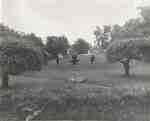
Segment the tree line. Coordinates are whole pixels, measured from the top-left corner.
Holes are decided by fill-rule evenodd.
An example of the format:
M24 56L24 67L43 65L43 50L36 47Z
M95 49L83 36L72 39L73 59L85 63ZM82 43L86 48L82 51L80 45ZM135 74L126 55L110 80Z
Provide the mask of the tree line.
M128 20L123 26L117 25L117 24L111 27L109 27L109 32L110 30L112 38L111 40L106 48L106 57L109 62L118 62L122 64L124 68L125 74L125 76L130 76L130 62L133 60L148 62L150 62L150 6L147 6L143 7L139 7L138 9L140 12L141 17L133 19ZM96 40L99 41L103 41L101 40ZM99 33L98 35L100 35Z
M114 24L116 25L104 25L103 27L97 26L95 30L94 29L94 34L96 38L96 40L95 40L98 45L100 45L101 42L101 46L105 49L108 44L107 41L109 38L107 37L111 36L110 40L113 41L117 40L132 39L145 38L149 38L150 34L150 6L146 6L142 7L138 7L137 10L139 11L140 17L130 19L127 21L122 25Z
M85 53L81 49L81 48L87 51L89 48L89 43L85 41L86 40L80 38L72 45L70 45L70 44L67 37L65 36L48 36L46 42L46 44L44 44L42 38L38 37L37 35L33 33L27 34L22 32L18 32L2 24L0 24L0 66L2 81L2 87L7 89L8 85L9 75L17 75L22 73L26 71L40 71L44 65L47 65L49 60L52 59L57 58L55 57L59 54L66 55L69 48L72 48L80 54L81 53Z
M67 37L63 35L61 36L48 36L46 40L46 44L44 44L42 38L37 36L33 33L28 34L21 32L16 31L0 23L0 62L2 82L2 87L8 87L9 75L16 75L22 73L26 71L40 71L44 65L47 65L49 60L55 58L59 54L66 55L70 47L73 50L78 54L88 53L86 52L92 47L87 41L82 38L80 38L71 45L70 44ZM97 29L93 31L96 38L96 42L98 46L100 46L104 49L106 49L106 56L108 61L113 62L120 62L123 66L125 71L125 75L130 76L130 63L132 59L140 60L144 60L148 61L150 56L149 54L150 46L149 42L150 30L150 6L144 7L139 7L141 18L132 19L128 20L123 26L117 24L112 26L106 25L101 29L98 25L96 28Z

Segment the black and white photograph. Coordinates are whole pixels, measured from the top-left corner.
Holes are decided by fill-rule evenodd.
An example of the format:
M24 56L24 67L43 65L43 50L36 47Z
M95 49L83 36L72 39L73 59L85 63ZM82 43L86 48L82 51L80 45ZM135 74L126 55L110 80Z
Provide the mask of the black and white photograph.
M150 121L150 0L0 0L0 121L88 121Z

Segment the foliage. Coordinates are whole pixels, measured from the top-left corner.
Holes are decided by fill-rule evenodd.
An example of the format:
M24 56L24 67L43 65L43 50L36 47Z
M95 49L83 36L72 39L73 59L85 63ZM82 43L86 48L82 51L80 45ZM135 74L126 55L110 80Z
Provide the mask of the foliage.
M97 46L100 46L101 38L102 33L102 29L98 26L96 26L96 30L94 30L94 34L96 38L96 42L95 40Z
M137 47L133 40L125 40L121 41L115 41L111 43L108 47L106 52L108 61L112 62L119 61L123 60L124 58L135 59L139 59L140 54L139 53L139 48L137 48Z
M38 58L39 62L41 66L44 64L46 64L48 60L48 56L49 56L46 51L45 46L43 43L41 38L36 36L34 33L29 34L21 33L23 32L18 32L2 24L0 26L0 30L1 48L4 48L4 47L1 46L5 46L5 48L12 48L10 49L14 50L13 49L16 51L19 51L19 49L21 49L23 50L20 50L20 53L22 53L23 56L26 52L29 54L30 57L33 53L34 57ZM27 52L27 48L29 51L33 51L31 53ZM11 53L11 51L7 49L8 53ZM11 54L15 54L17 53L13 53ZM31 64L33 67L34 65L33 63L33 65ZM35 69L37 67L36 65ZM25 51L24 53L22 52ZM40 68L39 65L38 67ZM16 46L15 44L16 42ZM9 47L10 46L12 47ZM21 54L20 55L21 57Z
M65 55L67 52L68 47L69 49L69 44L68 39L64 36L48 36L47 39L46 48L48 52L54 56L55 56L60 53L61 54Z
M43 43L41 38L32 33L31 34L27 34L19 32L17 32L14 30L2 24L0 26L0 62L2 78L3 81L2 81L6 88L8 85L8 79L9 81L8 75L11 74L20 74L21 72L30 71L41 70L41 69L43 65L48 63L49 55L46 50Z
M147 55L145 52L146 50L148 54L149 53L150 47L150 41L148 40L123 40L121 41L113 41L108 47L106 53L106 57L109 62L119 62L123 64L126 74L127 75L129 74L130 66L130 61L134 59L135 60L144 60L149 57Z
M40 47L44 47L44 45L41 38L36 36L34 33L30 33L32 34L28 34L24 36L22 41L23 41L32 45L33 46Z
M139 38L143 38L144 35L143 34L141 28L142 28L142 24L140 19L138 18L136 19L131 19L129 20L122 26L117 25L117 24L113 26L112 33L112 39L115 40L121 40L132 39L130 38L134 39Z
M145 6L143 7L139 7L140 11L140 14L143 19L142 23L141 24L141 32L146 36L150 36L150 6Z
M105 33L111 32L111 26L107 25L105 25L103 26L104 30L104 34Z
M130 19L127 21L126 22L123 26L115 25L113 27L112 32L112 36L113 40L120 40L124 39L135 38L133 39L138 38L149 37L150 35L150 6L143 6L145 7L141 7L137 8L141 11L140 12L141 17L140 18Z
M95 29L94 34L96 37L96 44L99 48L100 46L104 49L105 49L111 40L111 33L110 35L111 31L111 26L107 25L104 25L102 30L99 26L96 26L96 31Z
M150 6L143 6L145 7L141 7L137 8L140 9L140 13L144 20L145 21L149 22L150 20L150 12L149 14L150 10Z
M72 46L73 51L74 50L79 54L83 54L88 53L88 51L90 48L90 44L87 42L85 42L87 41L81 38L80 38L76 41L75 42Z
M22 45L21 43L17 42L2 42L0 46L1 57L0 61L1 65L7 65L9 73L12 74L16 74L29 70L27 71L32 70L40 70L42 66L40 59L40 55L39 55L38 51L37 51L32 48L27 47L26 45Z

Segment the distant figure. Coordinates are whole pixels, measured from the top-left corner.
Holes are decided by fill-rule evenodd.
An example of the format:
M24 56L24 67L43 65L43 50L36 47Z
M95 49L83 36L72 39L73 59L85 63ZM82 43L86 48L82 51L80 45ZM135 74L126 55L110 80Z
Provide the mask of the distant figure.
M56 63L59 64L59 56L57 54L56 59Z
M58 56L59 60L63 60L63 55L62 54L58 54Z
M77 55L72 55L72 60L77 60Z
M73 65L75 65L79 62L78 55L74 54L76 55L72 55L72 60L71 61Z
M95 55L91 55L90 60L90 61L92 65L95 61Z

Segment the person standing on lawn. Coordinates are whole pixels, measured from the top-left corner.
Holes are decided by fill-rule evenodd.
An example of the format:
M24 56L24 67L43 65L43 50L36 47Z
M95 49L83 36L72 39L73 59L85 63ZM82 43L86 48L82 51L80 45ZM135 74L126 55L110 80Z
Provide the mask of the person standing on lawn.
M92 54L90 58L90 62L92 65L95 61L95 55Z
M59 64L59 58L57 54L56 59L56 63Z

